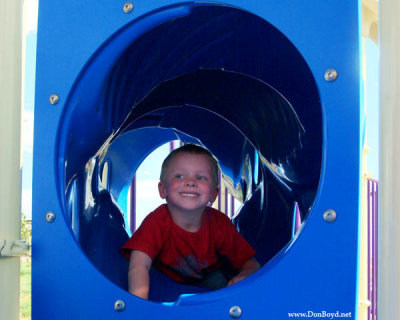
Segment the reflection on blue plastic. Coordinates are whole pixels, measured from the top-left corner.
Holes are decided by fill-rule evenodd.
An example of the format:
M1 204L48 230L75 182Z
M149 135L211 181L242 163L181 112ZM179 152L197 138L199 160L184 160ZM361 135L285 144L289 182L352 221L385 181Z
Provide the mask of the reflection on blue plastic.
M255 152L254 157L254 183L257 185L259 181L259 161L260 161L259 157L258 152Z
M240 305L243 319L271 318L286 319L291 312L351 312L351 318L356 319L357 240L359 171L359 71L354 59L358 56L357 4L350 2L343 4L313 0L295 2L287 1L232 0L224 4L195 2L179 3L169 0L158 0L135 3L135 10L125 15L119 3L104 1L95 6L77 0L57 1L41 3L39 14L35 120L33 215L33 319L146 319L153 318L228 319L231 305ZM118 252L127 237L124 214L119 204L125 203L124 193L140 163L160 145L175 139L203 144L219 159L225 182L233 195L244 203L234 222L241 233L257 250L257 258L264 266L258 273L234 286L217 291L183 296L192 289L162 283L162 279L152 281L154 301L175 301L173 305L146 302L126 292L128 262ZM328 208L333 208L340 218L333 224L326 224L321 215ZM341 76L334 82L327 83L322 76L332 66ZM60 101L56 108L48 105L48 95L53 92L59 93ZM126 310L119 314L112 308L117 299L125 300ZM51 224L46 224L42 213L53 211L58 218ZM107 184L102 183L103 163L109 163ZM326 23L326 16L336 16L335 25Z
M294 205L293 212L293 216L292 221L293 219L292 226L292 238L294 238L301 225L301 215L299 207L297 202L295 202Z

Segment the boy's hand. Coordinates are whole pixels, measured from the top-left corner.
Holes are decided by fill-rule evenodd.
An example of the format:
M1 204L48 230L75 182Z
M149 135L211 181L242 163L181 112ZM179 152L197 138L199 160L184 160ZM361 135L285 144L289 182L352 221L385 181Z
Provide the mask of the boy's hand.
M152 263L152 259L145 253L134 249L131 253L129 269L128 274L128 280L129 292L136 296L144 299L148 299L150 281L149 280L149 271Z
M252 258L247 261L246 261L238 275L237 275L229 281L228 285L226 286L230 286L248 277L253 274L258 270L260 269L260 264L253 258Z

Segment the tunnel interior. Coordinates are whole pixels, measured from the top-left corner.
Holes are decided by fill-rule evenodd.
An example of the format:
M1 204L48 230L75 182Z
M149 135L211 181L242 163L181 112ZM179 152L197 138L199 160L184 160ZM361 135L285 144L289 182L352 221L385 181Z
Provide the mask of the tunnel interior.
M77 242L94 265L108 278L123 288L127 286L127 263L118 251L128 237L124 214L117 204L122 191L131 181L138 167L149 154L162 144L176 139L203 145L218 159L224 179L234 197L244 204L232 220L239 231L257 251L257 259L263 266L293 239L294 211L300 212L301 222L305 220L312 207L318 188L322 163L322 114L318 90L312 74L305 60L296 48L281 32L268 22L248 12L235 8L214 4L193 5L187 14L161 23L142 33L118 52L118 35L106 42L92 58L79 76L67 100L59 132L58 155L59 194L65 208L65 217ZM107 185L101 182L105 163L108 169ZM135 30L133 24L120 31L125 36Z

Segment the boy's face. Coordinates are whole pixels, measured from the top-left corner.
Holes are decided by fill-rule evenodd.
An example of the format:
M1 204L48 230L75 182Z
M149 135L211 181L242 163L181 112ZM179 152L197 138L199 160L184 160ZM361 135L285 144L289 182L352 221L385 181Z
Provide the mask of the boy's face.
M159 183L159 191L161 198L166 199L170 210L183 213L188 212L194 212L197 210L202 213L206 205L210 202L214 202L218 194L218 189L216 183L216 179L211 160L207 155L201 154L196 154L181 152L176 155L170 162L166 168L162 179Z

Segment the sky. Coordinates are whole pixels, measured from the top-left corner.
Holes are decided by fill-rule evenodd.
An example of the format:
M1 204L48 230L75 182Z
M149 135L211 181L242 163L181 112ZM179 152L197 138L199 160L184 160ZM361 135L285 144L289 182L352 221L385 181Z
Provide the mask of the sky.
M24 0L24 23L23 28L25 43L25 70L23 128L23 166L22 189L22 211L27 218L31 219L32 185L33 130L34 126L34 108L36 45L38 0ZM364 48L366 53L365 66L365 74L366 80L364 84L365 89L366 135L366 144L371 148L368 155L368 164L367 171L375 178L379 178L379 126L378 92L379 88L378 79L378 47L371 41L367 38L364 43ZM153 154L141 165L137 173L138 177L138 190L137 199L139 219L140 221L145 214L153 209L157 204L162 202L159 198L157 188L159 170L153 171L155 167L159 168L159 164L157 159L163 158L167 151L166 146Z
M23 130L22 138L23 149L23 163L22 186L22 198L21 209L24 215L29 219L31 218L32 186L32 168L33 146L34 109L35 74L36 52L37 18L38 4L38 0L24 0L23 21L23 39L25 39L23 49L25 52L25 60L24 93Z
M379 63L378 65L379 57L379 53L377 45L369 39L365 39L364 48L366 53L365 68L365 91L364 98L365 96L366 119L366 143L370 150L368 154L367 167L367 172L370 173L372 178L379 179Z

